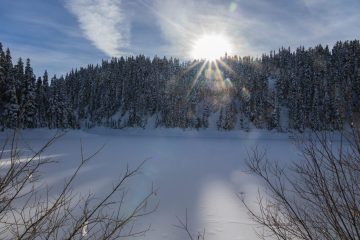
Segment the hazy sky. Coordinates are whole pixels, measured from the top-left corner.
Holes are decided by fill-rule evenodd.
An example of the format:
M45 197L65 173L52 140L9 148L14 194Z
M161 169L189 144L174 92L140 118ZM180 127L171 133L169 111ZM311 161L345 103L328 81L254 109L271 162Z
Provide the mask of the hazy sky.
M331 45L338 40L351 40L360 37L360 0L195 0L0 0L0 41L5 47L9 47L15 60L19 57L31 58L36 74L40 74L46 69L52 74L64 74L73 68L98 63L113 56L136 54L144 54L148 56L174 56L183 59L189 58L191 47L196 39L205 34L221 34L228 37L234 47L233 54L257 56L283 46L295 47L300 45L313 46L320 43Z

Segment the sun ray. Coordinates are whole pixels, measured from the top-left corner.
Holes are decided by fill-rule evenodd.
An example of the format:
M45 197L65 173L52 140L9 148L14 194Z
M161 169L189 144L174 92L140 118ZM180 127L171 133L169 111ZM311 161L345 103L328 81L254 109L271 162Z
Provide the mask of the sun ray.
M170 79L169 84L170 85L172 83L177 82L185 76L189 71L201 63L198 63L200 62L194 61L191 65L186 68L185 71L182 71L178 74L173 75Z
M202 63L199 61L193 61L193 63L191 63L191 65L187 67L185 71L184 72L185 75L187 73L200 64Z
M224 83L224 80L220 69L217 63L217 61L214 62L214 63L217 75L217 78L216 79L221 81L221 83Z
M209 79L213 78L212 77L212 65L209 61L208 63L208 68L206 77Z
M221 67L222 66L228 71L233 74L235 74L235 72L228 64L223 61L223 60L220 59L216 61L219 63L220 63Z
M191 89L190 87L189 91L187 95L187 97L189 96L193 88L197 82L200 77L203 73L207 63L209 62L205 61L204 61L201 67L197 73L193 81L192 80Z

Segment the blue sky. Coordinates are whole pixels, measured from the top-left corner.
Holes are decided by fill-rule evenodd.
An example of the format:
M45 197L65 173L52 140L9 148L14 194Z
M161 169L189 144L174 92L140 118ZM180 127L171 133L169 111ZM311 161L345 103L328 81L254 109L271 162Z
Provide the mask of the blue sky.
M35 72L38 76L46 69L52 74L63 74L74 68L98 63L113 56L137 54L180 57L187 60L193 44L202 34L221 34L227 36L233 44L233 54L258 56L283 46L296 47L300 45L313 46L320 43L331 45L338 40L351 40L360 37L360 0L195 0L0 0L0 42L11 49L14 60L20 57L31 58Z

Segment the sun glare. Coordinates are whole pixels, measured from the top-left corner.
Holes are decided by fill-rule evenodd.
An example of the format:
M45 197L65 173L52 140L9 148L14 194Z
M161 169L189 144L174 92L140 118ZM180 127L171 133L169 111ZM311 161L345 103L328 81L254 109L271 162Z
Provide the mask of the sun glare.
M205 35L200 38L196 40L192 48L191 57L195 59L205 59L209 61L214 61L218 59L219 59L225 55L225 53L229 53L232 51L232 47L230 42L228 38L222 35L210 34L212 35Z

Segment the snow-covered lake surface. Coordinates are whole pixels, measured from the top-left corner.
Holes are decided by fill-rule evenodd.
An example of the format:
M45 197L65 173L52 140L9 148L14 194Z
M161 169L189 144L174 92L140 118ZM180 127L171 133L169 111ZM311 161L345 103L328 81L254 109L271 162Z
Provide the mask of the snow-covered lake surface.
M257 146L266 149L268 158L283 161L293 161L299 157L298 151L289 138L289 134L255 130L248 132L241 131L225 132L210 131L156 130L122 130L94 129L85 131L70 131L50 147L45 154L54 157L59 163L47 167L44 179L49 185L58 183L71 174L80 162L80 138L83 144L85 155L89 155L104 145L102 151L83 168L75 185L75 190L84 193L91 191L100 195L111 189L112 183L119 179L127 163L131 167L135 167L144 160L148 159L143 168L142 175L137 178L130 187L128 201L135 203L140 200L151 189L152 183L158 190L155 201L159 201L159 206L156 212L139 220L145 225L151 223L151 229L142 239L154 240L165 239L181 240L186 239L186 233L173 226L178 224L176 216L184 217L186 208L189 215L189 223L194 234L205 229L207 240L224 239L241 240L257 239L254 231L257 227L250 220L237 195L242 191L250 203L255 201L259 184L257 179L245 173L247 152ZM41 130L27 130L21 133L22 142L21 146L25 150L29 148L39 149L56 131ZM7 133L0 133L2 141Z

